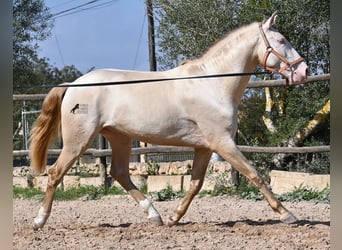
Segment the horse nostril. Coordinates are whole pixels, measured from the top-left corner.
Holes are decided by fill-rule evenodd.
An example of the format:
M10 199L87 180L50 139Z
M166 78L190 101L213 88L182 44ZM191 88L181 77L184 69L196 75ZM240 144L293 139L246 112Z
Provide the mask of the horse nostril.
M309 74L309 67L306 67L305 73L307 77Z

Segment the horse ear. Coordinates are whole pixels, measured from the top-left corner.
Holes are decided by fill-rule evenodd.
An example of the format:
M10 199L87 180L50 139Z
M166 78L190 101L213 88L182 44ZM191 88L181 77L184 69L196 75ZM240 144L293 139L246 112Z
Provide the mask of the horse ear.
M276 22L277 16L276 12L274 12L269 19L265 22L265 26L268 28L274 27L275 29L276 25Z

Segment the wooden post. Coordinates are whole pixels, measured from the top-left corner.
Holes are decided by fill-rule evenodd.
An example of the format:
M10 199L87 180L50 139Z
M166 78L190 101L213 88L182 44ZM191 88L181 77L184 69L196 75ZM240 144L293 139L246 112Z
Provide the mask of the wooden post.
M147 15L148 23L148 37L149 55L150 71L156 71L156 66L155 47L155 43L154 24L154 18L153 11L152 0L146 0Z
M235 187L238 187L240 184L240 175L238 171L232 166L231 170L232 182ZM238 129L235 136L235 140L237 146L238 144Z
M107 179L107 169L106 156L102 156L101 155L99 164L100 166L100 172L101 184L106 188L110 187L109 186ZM106 149L106 142L105 138L101 135L99 135L99 149Z

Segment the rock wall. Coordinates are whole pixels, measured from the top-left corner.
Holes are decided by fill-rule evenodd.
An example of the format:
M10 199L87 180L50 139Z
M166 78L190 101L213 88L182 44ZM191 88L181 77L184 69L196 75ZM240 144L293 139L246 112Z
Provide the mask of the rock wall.
M192 160L179 162L168 162L155 164L149 163L142 163L132 162L129 166L129 170L132 180L138 187L146 183L148 186L148 192L158 191L164 188L168 185L172 186L176 192L176 190L187 190L189 186L192 167ZM63 179L63 181L59 186L65 189L87 185L99 186L102 185L102 180L99 176L101 171L99 164L95 164L82 162L82 165L75 164ZM47 171L40 175L36 176L30 168L25 166L26 167L15 167L13 170L13 185L23 187L33 187L45 190L47 183ZM224 180L225 185L231 185L231 174L230 176L231 167L229 163L225 162L217 162L209 164L203 190L212 190L215 186L215 180L219 181L221 185ZM110 177L110 166L106 168L108 177L107 180L110 185L120 185ZM158 179L158 181L150 181ZM155 183L163 183L160 185Z
M174 191L188 190L190 182L192 167L192 160L181 162L172 162L155 164L147 163L130 163L129 168L132 181L139 187L146 184L148 192L160 191L168 186L172 187ZM330 185L330 175L317 175L306 173L280 171L272 170L270 173L270 186L273 192L277 194L281 194L292 191L293 189L301 187L307 187L319 191ZM99 164L74 165L64 178L60 186L65 189L88 185L98 186L102 185L102 180L100 177L100 169ZM205 181L202 190L213 190L217 185L224 186L232 186L231 167L229 163L219 161L214 163L209 164L206 175ZM36 177L29 167L15 167L13 170L13 185L23 187L33 187L45 190L48 178L46 172ZM120 186L117 182L112 179L110 175L110 166L106 168L108 176L107 181L110 185L115 185Z

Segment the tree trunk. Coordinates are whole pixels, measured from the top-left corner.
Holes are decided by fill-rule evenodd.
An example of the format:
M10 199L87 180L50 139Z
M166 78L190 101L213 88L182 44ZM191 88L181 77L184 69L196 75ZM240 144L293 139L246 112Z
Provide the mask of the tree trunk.
M290 147L300 146L304 141L306 139L315 131L319 124L321 124L327 117L330 113L330 100L328 100L324 106L318 111L316 113L314 117L301 129L296 133L294 137L284 142L284 144L289 146ZM276 165L277 166L279 167L285 163L287 154L279 154L274 156L273 161Z
M272 120L271 119L271 113L274 102L272 99L269 87L265 87L264 90L265 90L266 104L265 109L265 113L262 117L264 123L269 132L274 133L277 131L275 126L274 125Z

